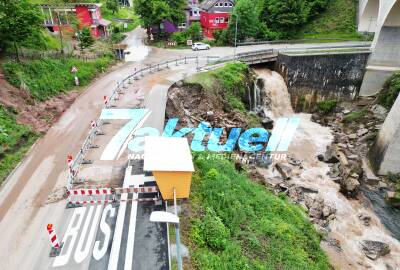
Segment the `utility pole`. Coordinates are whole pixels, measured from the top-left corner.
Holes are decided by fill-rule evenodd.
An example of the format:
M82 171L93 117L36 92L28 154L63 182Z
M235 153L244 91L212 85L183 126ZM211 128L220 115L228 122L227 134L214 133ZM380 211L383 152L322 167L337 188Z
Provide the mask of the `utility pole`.
M234 48L234 61L236 61L236 54L237 40L237 36L238 24L239 16L236 14L232 14L232 16L236 16L235 27L235 33Z
M178 266L178 270L183 270L181 253L180 250L180 227L179 223L176 223L175 226L176 243L177 261ZM177 209L176 193L176 189L174 187L173 193L174 191L174 208L175 216L178 216Z

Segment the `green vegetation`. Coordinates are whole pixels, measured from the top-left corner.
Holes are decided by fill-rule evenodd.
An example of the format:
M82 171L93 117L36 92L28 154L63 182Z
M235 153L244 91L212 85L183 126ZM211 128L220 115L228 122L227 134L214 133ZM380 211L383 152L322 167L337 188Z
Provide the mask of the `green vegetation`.
M127 7L119 7L118 10L113 12L113 10L108 9L106 5L101 6L102 17L105 19L110 20L115 32L115 28L118 28L117 32L127 32L131 31L137 27L140 23L140 19L135 13L133 8ZM127 28L124 27L124 22L117 22L113 20L114 18L125 19L130 19L133 21L128 23L127 24Z
M192 83L199 84L206 90L219 96L225 107L226 111L234 109L242 112L246 112L246 108L242 99L247 93L246 81L250 72L247 65L242 63L229 63L223 67L215 70L196 74L185 81L188 83Z
M369 111L365 108L359 111L353 112L352 112L345 116L342 121L345 123L348 123L359 120L360 119L365 116L368 112Z
M87 48L94 44L95 41L91 33L89 28L85 26L80 30L76 33L78 34L79 45L81 49Z
M356 25L357 1L353 0L333 0L328 2L327 6L325 11L318 15L303 28L299 33L298 38L340 38L353 40L358 40L363 37L357 32Z
M186 41L190 39L194 42L198 41L202 39L202 29L200 23L196 22L191 24L189 28L188 28L183 32L177 32L171 35L171 39L177 42L178 45L186 45Z
M19 61L18 53L19 51L19 47L23 47L24 42L32 43L32 39L39 36L42 32L42 23L43 23L41 11L26 0L0 0L0 48L13 48Z
M327 258L319 246L320 238L300 207L294 205L286 200L284 196L277 197L260 185L253 182L245 175L237 172L230 161L218 159L208 160L207 153L195 156L196 172L194 176L192 185L189 216L183 216L181 222L184 226L183 231L188 233L184 237L191 251L191 269L264 269L330 269Z
M15 63L17 62L9 62L3 65L4 74L7 80L16 87L19 87L23 81L27 86L31 94L36 100L43 101L61 92L64 92L74 88L74 76L71 72L71 67L76 66L79 70L77 74L80 80L80 85L83 86L87 85L98 73L104 71L112 61L112 56L105 56L91 61L85 61L73 58L57 59L50 59L34 60L27 62Z
M38 137L38 134L34 133L30 127L28 126L17 124L15 117L15 113L7 109L0 105L0 146L1 144L0 153L0 185L8 175L18 163L29 149Z
M134 9L136 14L140 16L143 22L143 26L147 28L147 27L158 26L165 19L170 21L177 25L185 21L185 9L187 5L187 0L134 0Z
M398 73L393 74L386 82L383 89L380 94L379 99L379 103L385 107L386 107L389 111L396 100L400 92L400 72L396 72Z
M324 100L326 101L317 102L316 107L318 112L324 114L328 114L332 112L336 107L338 103L338 101L336 100Z

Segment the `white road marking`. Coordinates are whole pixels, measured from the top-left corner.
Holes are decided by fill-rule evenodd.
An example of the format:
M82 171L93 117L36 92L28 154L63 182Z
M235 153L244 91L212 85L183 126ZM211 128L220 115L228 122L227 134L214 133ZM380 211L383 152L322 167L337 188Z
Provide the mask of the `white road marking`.
M137 211L138 202L136 201L132 201L130 217L129 230L128 235L126 252L125 261L125 265L124 269L126 270L130 270L132 269L133 257L134 246L135 232L136 225ZM137 193L133 193L133 199L137 199L138 195Z
M75 209L65 234L63 238L63 242L66 243L69 237L70 239L71 237L69 244L65 253L58 256L56 258L53 263L53 267L62 266L68 263L70 257L80 228L86 210L83 206L82 208L77 208ZM78 219L75 225L74 227L75 219ZM63 250L64 252L64 247Z
M111 204L106 204L108 205L104 208L100 223L100 230L104 233L105 237L104 238L104 242L101 249L99 249L100 243L100 241L96 241L94 245L93 251L93 255L94 259L99 260L106 254L108 247L108 243L110 239L111 235L111 230L110 226L106 223L107 213L110 212L110 217L114 217L115 213L115 208L113 208Z
M75 251L74 258L75 260L78 264L85 260L85 259L89 254L89 252L92 246L100 215L103 205L98 205L96 206L90 206L81 234L77 247ZM90 223L91 223L89 234L86 240L86 235L87 235ZM94 209L96 210L93 217L92 219L92 213ZM84 243L86 245L83 247Z
M120 205L118 211L116 223L111 251L108 266L108 270L115 270L117 269L120 250L121 241L125 215L126 209L126 202L120 202ZM134 183L131 183L132 178L130 176L132 169L131 165L126 169L123 186L124 188L128 187ZM121 200L125 200L128 198L128 194L125 193L121 195ZM136 214L135 219L136 221Z

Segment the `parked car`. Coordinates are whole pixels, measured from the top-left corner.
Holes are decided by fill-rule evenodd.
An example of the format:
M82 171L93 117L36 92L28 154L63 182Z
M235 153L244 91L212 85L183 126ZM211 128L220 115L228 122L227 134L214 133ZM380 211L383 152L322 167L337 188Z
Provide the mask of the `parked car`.
M194 43L192 46L192 50L196 51L201 50L208 50L210 49L210 45L204 43L198 42L199 43Z

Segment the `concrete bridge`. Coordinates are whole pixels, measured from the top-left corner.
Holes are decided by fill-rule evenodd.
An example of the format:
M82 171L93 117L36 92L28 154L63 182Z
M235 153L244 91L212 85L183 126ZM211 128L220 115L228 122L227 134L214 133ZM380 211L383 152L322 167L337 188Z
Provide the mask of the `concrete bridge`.
M375 33L372 45L372 53L369 58L360 92L361 96L375 95L381 90L384 83L393 73L400 70L400 0L360 0L359 5L359 17L358 30L362 32L368 32ZM386 119L380 131L376 141L369 153L371 163L375 170L379 174L400 173L400 95L396 101Z
M365 32L375 33L372 45L372 53L369 59L364 78L360 91L360 96L367 96L376 94L381 90L384 83L393 73L400 70L400 0L359 0L358 31Z

